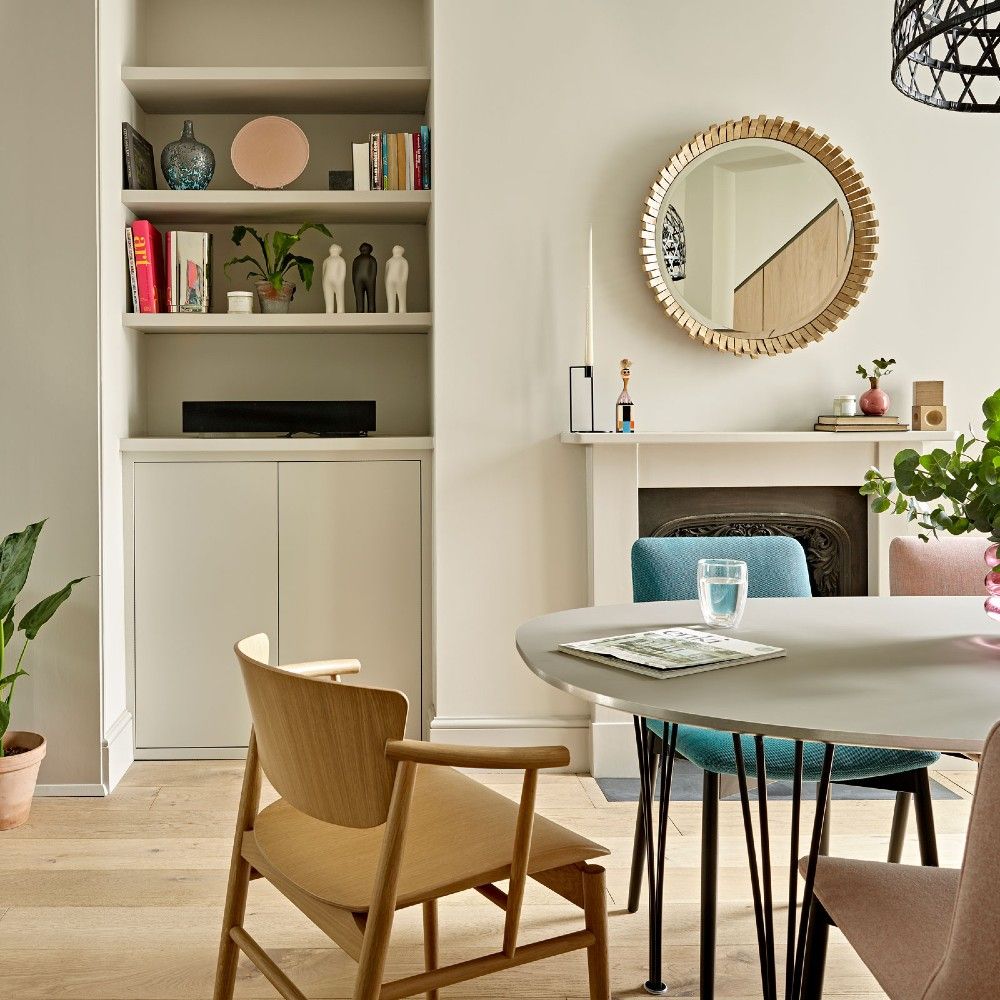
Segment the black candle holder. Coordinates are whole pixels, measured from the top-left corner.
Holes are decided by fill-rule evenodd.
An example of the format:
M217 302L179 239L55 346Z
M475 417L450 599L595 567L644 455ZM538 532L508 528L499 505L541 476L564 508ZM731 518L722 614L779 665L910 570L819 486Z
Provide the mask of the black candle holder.
M594 376L594 365L569 365L569 428L571 433L595 433ZM586 382L589 399L589 414L590 418L589 427L579 427L575 426L574 407L575 383L582 379ZM582 372L580 376L574 376L574 372Z

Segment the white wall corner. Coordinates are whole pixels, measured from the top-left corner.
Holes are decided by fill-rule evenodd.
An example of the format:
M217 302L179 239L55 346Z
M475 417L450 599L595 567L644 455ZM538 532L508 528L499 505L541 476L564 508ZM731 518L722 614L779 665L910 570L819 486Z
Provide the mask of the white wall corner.
M134 736L132 715L128 710L124 710L108 729L102 742L102 774L104 786L104 794L110 794L120 781L134 760Z
M637 778L639 774L638 770L634 724L631 717L623 714L615 713L618 718L595 718L591 724L592 728L591 741L592 750L591 763L591 772L595 778L628 777Z
M591 719L587 716L519 718L480 717L466 718L438 716L431 720L429 737L431 742L448 743L466 746L523 746L556 745L566 746L570 752L570 766L563 771L567 773L588 773L591 755L590 744Z

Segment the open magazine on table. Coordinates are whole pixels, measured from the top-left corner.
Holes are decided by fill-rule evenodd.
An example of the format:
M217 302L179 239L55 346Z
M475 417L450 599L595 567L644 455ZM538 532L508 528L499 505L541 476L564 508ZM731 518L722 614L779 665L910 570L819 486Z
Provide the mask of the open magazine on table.
M572 655L649 676L670 677L756 662L783 656L785 651L780 648L741 640L694 628L677 627L561 644L558 649Z

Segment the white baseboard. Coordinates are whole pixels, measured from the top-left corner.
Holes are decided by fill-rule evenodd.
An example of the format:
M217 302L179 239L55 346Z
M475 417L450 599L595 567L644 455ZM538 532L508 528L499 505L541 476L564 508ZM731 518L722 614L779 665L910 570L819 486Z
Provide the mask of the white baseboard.
M596 720L592 722L592 745L591 772L594 777L626 777L637 778L639 774L638 768L634 724L630 717L623 716L622 720Z
M102 742L102 774L107 795L114 790L133 762L134 758L134 731L132 714L125 709L108 728Z
M570 766L565 770L570 773L588 773L590 758L590 718L585 716L572 717L510 718L486 717L463 718L438 716L431 720L429 737L431 741L464 745L507 746L562 745L570 749Z
M108 794L104 784L96 784L81 783L77 784L40 784L35 786L35 797L102 797Z

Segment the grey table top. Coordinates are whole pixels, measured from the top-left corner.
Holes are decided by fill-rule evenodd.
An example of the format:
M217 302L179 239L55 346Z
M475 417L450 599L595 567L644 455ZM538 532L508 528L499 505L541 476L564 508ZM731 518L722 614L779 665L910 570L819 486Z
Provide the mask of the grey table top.
M897 598L762 599L749 601L741 627L728 635L785 648L786 657L678 677L648 677L585 660L558 651L559 643L678 625L702 624L697 602L665 602L577 609L544 616L523 624L516 632L517 650L531 671L550 684L596 704L647 717L721 730L864 746L977 752L1000 714L1000 628L985 616L982 598Z

